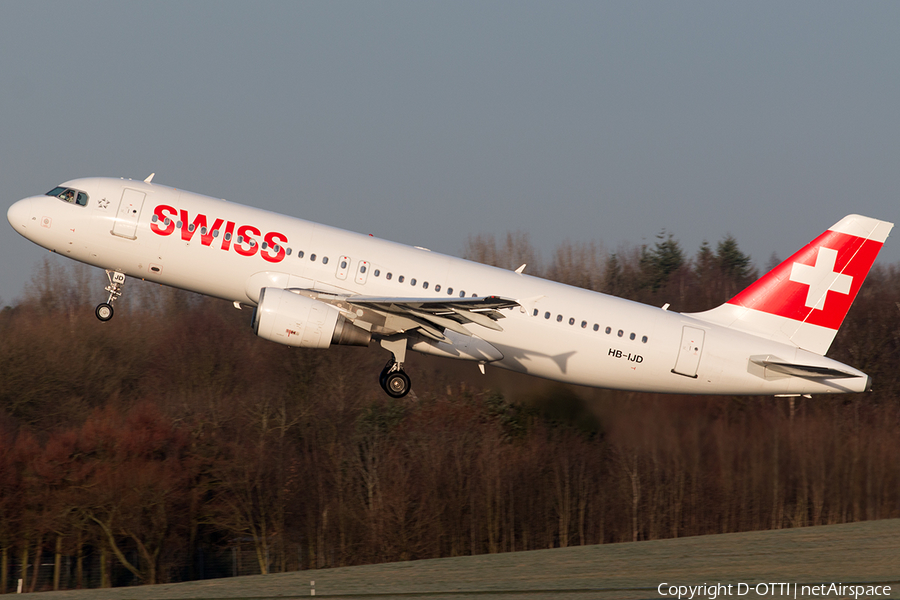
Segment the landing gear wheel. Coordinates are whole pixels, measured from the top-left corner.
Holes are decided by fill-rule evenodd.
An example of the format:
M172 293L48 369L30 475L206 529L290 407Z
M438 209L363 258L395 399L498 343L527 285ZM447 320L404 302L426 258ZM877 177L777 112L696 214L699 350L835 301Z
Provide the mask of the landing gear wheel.
M113 317L114 311L112 305L115 300L121 296L123 287L126 280L126 274L117 271L105 270L110 284L105 289L109 294L107 301L98 305L95 310L96 317L102 322L108 321Z
M393 371L385 375L382 379L382 387L388 395L394 398L401 398L407 395L411 388L410 379L403 371Z
M410 380L403 370L403 365L406 354L408 340L402 336L395 339L382 338L380 342L381 346L391 352L391 357L382 370L379 377L379 382L384 391L392 398L401 398L407 395L411 389Z
M102 303L97 306L95 310L95 314L98 319L103 322L109 321L113 317L114 311L112 305L108 303Z

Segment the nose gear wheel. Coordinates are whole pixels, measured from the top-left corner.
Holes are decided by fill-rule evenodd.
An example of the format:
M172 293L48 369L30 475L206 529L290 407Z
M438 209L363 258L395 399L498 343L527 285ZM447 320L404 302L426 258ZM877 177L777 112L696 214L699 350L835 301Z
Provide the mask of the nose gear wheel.
M121 296L123 288L126 278L125 274L117 271L105 270L110 283L104 290L110 293L107 301L98 305L95 310L95 314L98 319L103 322L109 321L114 316L113 302Z
M111 319L114 313L113 307L108 303L101 303L96 307L95 312L96 317L101 321L105 322Z

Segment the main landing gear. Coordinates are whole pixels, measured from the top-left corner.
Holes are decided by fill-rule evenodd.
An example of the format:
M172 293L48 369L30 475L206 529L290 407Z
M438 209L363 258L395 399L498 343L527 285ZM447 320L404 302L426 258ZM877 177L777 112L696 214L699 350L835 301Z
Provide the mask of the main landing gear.
M105 270L110 283L105 289L109 294L108 300L104 303L99 304L95 310L95 314L98 319L103 322L109 321L113 317L114 313L112 304L122 293L122 289L124 285L126 277L124 273L115 271Z
M411 388L410 379L402 369L403 362L405 358L407 340L405 338L398 340L391 340L381 339L381 345L393 354L381 372L379 378L380 385L388 395L394 398L401 398L407 395Z
M393 357L391 357L379 376L379 381L381 386L387 394L394 398L400 398L405 396L410 391L411 387L410 379L402 369L400 363L397 363Z

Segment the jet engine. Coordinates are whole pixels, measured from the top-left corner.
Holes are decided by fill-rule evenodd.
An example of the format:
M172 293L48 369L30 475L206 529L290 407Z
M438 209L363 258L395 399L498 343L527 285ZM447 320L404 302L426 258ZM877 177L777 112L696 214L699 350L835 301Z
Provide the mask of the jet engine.
M313 348L328 348L331 344L367 346L372 336L369 332L354 325L335 308L322 302L279 288L268 287L260 290L259 302L253 314L252 325L254 333L267 340L291 346Z

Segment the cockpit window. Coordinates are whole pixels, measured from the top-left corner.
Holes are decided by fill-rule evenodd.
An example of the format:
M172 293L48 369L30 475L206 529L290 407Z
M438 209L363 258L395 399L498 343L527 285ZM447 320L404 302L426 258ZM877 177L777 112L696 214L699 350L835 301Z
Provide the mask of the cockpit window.
M86 206L88 199L87 194L83 192L69 188L61 187L57 187L50 191L46 195L58 198L69 203L81 206Z

